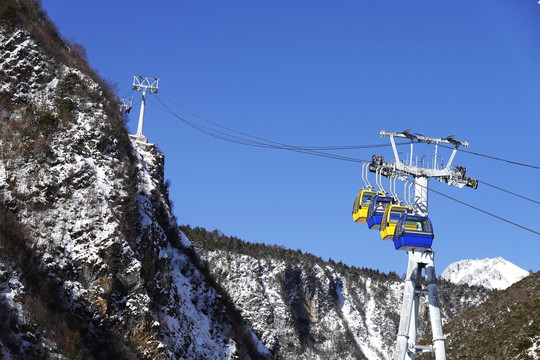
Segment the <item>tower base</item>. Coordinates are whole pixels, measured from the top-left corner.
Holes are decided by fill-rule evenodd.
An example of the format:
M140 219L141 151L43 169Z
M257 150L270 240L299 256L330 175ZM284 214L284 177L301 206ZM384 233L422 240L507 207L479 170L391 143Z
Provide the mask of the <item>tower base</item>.
M153 148L155 148L155 145L151 143L148 143L148 140L144 135L140 134L136 134L134 135L130 134L129 136L132 141L135 142L136 145L143 150L148 151L149 151Z
M403 296L403 301L394 360L414 360L417 354L425 352L435 352L435 360L446 360L445 347L442 325L437 287L437 279L435 274L434 261L434 252L430 250L421 251L411 250L406 252L408 253L408 265ZM433 344L426 346L416 344L418 319L419 301L419 296L428 294L429 312L433 338ZM422 270L425 269L426 281L425 289L422 285Z

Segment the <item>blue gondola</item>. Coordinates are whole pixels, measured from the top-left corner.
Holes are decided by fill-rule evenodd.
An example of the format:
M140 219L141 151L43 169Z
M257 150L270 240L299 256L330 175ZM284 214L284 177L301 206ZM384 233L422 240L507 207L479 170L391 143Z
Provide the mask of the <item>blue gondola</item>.
M380 228L382 217L385 209L388 206L395 203L395 199L393 197L381 195L376 195L373 199L370 204L368 209L367 220L367 224L370 229L375 230L379 230Z
M412 250L423 250L431 248L434 237L432 224L429 218L430 217L411 214L404 214L399 221L396 226L394 237L394 241L395 249L407 251Z

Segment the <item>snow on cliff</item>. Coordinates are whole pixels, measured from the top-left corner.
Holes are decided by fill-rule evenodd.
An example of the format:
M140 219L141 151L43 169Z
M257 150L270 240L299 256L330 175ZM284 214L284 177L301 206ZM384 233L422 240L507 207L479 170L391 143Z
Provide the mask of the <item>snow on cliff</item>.
M529 275L529 272L500 257L488 258L481 260L463 260L453 263L446 268L441 275L442 278L457 284L464 284L482 286L492 289L497 289L501 290L505 289L514 283Z
M164 191L163 176L164 157L154 146L140 146L130 141L116 112L116 106L101 85L88 75L47 55L30 33L21 29L3 33L0 23L0 176L0 199L3 211L15 217L22 230L19 248L28 249L36 265L30 270L0 242L0 358L73 358L83 356L98 358L195 359L231 359L268 358L249 348L251 342L256 343L253 334L244 335L241 322L232 323L229 308L202 269L199 259L185 236L179 231ZM49 319L61 319L75 329L66 329L59 340L59 326ZM76 345L71 344L75 335L82 339ZM31 320L39 315L43 320L38 322ZM54 295L53 302L44 293Z

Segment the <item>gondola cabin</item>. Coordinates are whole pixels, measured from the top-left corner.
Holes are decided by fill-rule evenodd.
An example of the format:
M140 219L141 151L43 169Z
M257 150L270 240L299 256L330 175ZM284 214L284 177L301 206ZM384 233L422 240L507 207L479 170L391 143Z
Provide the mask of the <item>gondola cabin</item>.
M395 249L407 251L410 250L422 250L431 248L434 236L432 224L430 220L427 216L423 216L411 214L404 214L396 225L394 240Z
M390 205L394 204L395 200L393 197L381 195L378 195L373 198L368 208L367 218L366 221L369 229L375 230L379 230L383 214L386 208Z
M393 240L395 231L396 225L402 216L410 211L410 209L408 206L396 205L391 205L386 207L382 217L380 229L381 238L384 240Z
M381 192L361 189L359 192L355 200L352 213L354 221L360 223L366 223L368 208L371 201L375 196L384 194Z

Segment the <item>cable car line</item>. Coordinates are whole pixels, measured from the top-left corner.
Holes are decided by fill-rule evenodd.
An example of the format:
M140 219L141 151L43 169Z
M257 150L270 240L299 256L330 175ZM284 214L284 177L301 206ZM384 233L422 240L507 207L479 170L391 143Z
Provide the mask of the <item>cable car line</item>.
M193 112L178 104L169 98L165 95L161 94L165 99L174 105L186 112L202 120L229 131L249 137L283 146L288 146L293 147L297 149L310 151L311 150L344 150L365 149L369 148L390 147L392 144L379 144L357 145L329 146L298 146L288 145L277 142L252 135L227 127L215 122L208 119ZM408 141L396 143L396 145L407 145L411 142Z
M389 144L379 144L357 145L329 146L295 146L282 144L274 141L251 135L219 124L195 113L175 102L165 95L161 93L164 98L171 103L186 112L202 120L229 131L256 139L283 146L293 147L298 150L314 151L321 150L329 151L338 150L349 150L373 148L386 147L392 146ZM467 153L478 156L484 157L517 165L536 169L540 169L540 166L532 165L483 154L459 148L458 151ZM404 142L396 142L396 145L406 145L411 144L409 140ZM453 149L454 148L443 144L439 144L439 146L449 149ZM522 196L516 194L518 197ZM268 145L263 147L269 147ZM537 201L532 200L533 202Z
M535 203L540 204L540 202L530 198L523 196L496 186L480 180L478 180L478 182L491 187L499 190L510 194Z
M284 144L260 138L259 139L267 141L267 143L253 140L230 134L203 126L192 122L184 118L173 111L157 97L156 97L161 104L161 109L197 130L213 137L226 141L239 144L257 147L287 150L316 156L329 158L358 163L366 163L369 161L360 159L322 152ZM239 133L241 133L232 129L230 130Z
M342 156L309 149L285 144L253 136L216 124L215 125L233 132L258 139L263 141L257 141L230 134L203 126L192 122L179 115L172 110L158 97L156 97L161 104L160 108L164 111L177 118L193 128L210 136L218 138L222 140L238 144L264 148L268 148L286 150L302 153L310 155L329 158L357 163L370 163L369 161L356 158ZM428 187L428 190L454 201L500 220L538 235L540 235L540 232L531 229L494 214L462 201ZM494 188L507 192L530 201L537 202L533 200L511 192L484 182L483 183ZM210 120L206 120L212 123Z
M197 124L182 117L173 111L165 104L159 98L158 100L161 104L162 109L195 129L211 136L216 137L223 140L245 145L258 147L269 148L278 148L277 145L266 143L245 138L230 134L217 130L201 125ZM240 132L230 129L230 131L240 133Z
M318 156L359 163L368 161L338 155L325 153L317 151L307 150L288 145L277 145L259 142L229 134L205 127L191 122L175 113L162 103L166 110L165 110L185 123L199 131L211 136L227 141L244 145L257 147L279 149L292 151Z
M500 158L498 157L488 155L470 151L468 150L462 149L458 149L458 152L459 151L475 155L492 159L509 163L516 165L533 168L536 169L540 169L540 166L532 165L514 161ZM445 145L440 144L439 146L450 149L454 149L453 148Z
M324 157L353 162L366 162L356 158L347 157L339 155L324 153L317 151L323 149L337 150L340 149L355 149L388 146L392 146L379 144L371 145L335 146L318 147L314 146L307 147L305 146L297 146L289 145L244 133L219 124L213 121L207 119L183 107L164 96L168 101L187 112L200 119L232 132L263 141L263 142L253 140L229 134L200 125L198 125L180 116L173 111L157 97L160 102L167 110L171 114L198 130L211 136L227 141L239 144L257 147L278 149L287 150ZM483 181L479 180L479 182L496 189L535 203L540 204L540 202L535 200L501 188ZM410 143L408 142L402 142L402 145ZM212 132L220 134L222 136L211 133ZM451 148L441 144L440 146Z
M431 188L427 188L428 190L442 196L454 201L471 208L505 222L523 229L533 233L540 236L540 232L534 230L516 223L509 220L484 210L462 201L454 198ZM416 184L421 186L425 188L425 187L419 184Z

